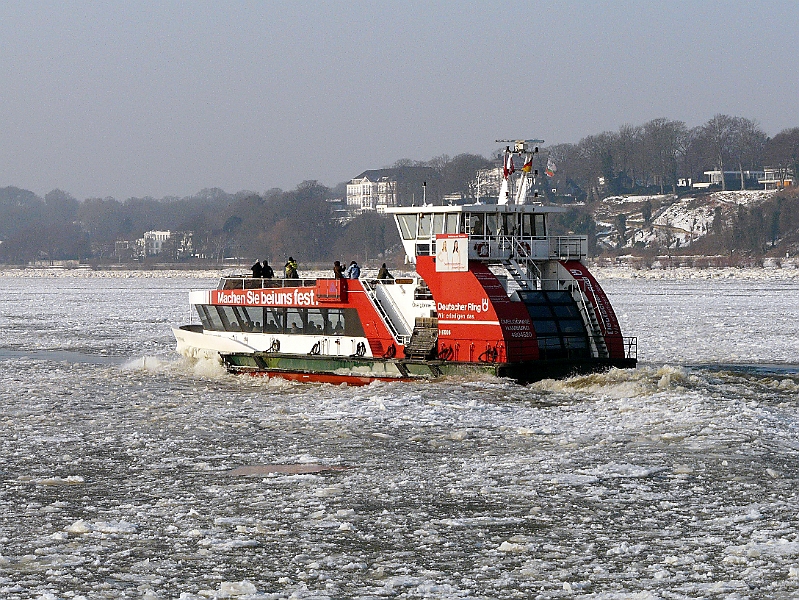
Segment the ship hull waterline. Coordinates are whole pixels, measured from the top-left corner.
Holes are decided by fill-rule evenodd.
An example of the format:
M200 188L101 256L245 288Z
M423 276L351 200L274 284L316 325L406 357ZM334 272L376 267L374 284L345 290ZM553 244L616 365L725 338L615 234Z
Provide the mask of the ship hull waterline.
M366 385L373 382L416 381L432 380L444 377L473 376L482 374L509 379L521 384L526 384L545 379L557 379L572 376L606 371L615 368L636 368L636 359L559 359L541 360L518 363L473 363L432 360L423 361L415 360L347 357L309 356L273 353L227 353L220 356L227 370L232 373L274 378L279 377L290 381L356 385Z

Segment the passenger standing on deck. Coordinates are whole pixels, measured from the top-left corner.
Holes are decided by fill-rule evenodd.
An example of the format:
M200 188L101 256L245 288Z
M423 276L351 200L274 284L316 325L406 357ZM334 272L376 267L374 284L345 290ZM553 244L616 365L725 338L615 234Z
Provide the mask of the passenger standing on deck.
M263 273L261 263L257 260L252 266L251 268L252 272L252 277L255 278L259 278L263 277Z
M386 263L383 263L377 274L377 280L395 279L390 273L387 268Z
M333 272L335 280L336 279L340 279L344 276L342 267L340 261L336 260L334 263L333 268Z
M346 271L344 275L346 279L358 279L360 275L360 269L355 260L351 262Z
M265 258L262 262L262 277L265 278L272 279L274 276L274 272L272 268L268 263L268 262Z
M298 279L298 263L292 258L294 257L289 257L288 261L284 266L284 277L287 279Z

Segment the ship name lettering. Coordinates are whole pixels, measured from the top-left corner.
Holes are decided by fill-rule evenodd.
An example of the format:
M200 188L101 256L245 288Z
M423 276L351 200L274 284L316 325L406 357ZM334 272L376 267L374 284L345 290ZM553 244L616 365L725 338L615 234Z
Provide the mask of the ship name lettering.
M300 292L299 289L294 289L294 304L301 306L311 306L316 304L315 297L315 293L313 290L306 292Z
M218 303L227 305L244 304L245 302L245 293L238 293L234 291L230 292L221 292L218 297Z

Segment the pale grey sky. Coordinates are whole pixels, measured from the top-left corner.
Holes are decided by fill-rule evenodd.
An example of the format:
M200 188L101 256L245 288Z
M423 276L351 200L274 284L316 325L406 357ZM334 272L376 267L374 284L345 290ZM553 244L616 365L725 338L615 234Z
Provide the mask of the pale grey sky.
M454 2L356 2L3 2L0 6L0 187L14 185L42 194L59 187L78 197L187 196L207 187L261 192L272 187L291 189L307 178L331 186L404 157L423 161L437 155L470 152L489 155L499 137L542 137L549 143L574 142L585 136L663 116L699 126L718 112L756 119L770 136L799 124L799 86L795 68L799 3L783 1Z

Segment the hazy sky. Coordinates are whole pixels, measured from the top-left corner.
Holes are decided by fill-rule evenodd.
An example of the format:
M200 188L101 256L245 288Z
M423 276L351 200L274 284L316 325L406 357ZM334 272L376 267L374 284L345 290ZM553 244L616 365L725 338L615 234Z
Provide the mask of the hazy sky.
M353 2L162 2L0 2L0 187L14 185L42 194L58 187L78 197L187 196L207 187L261 192L274 186L289 189L312 178L331 186L404 157L423 161L440 154L492 153L497 138L540 137L549 143L576 142L584 136L664 116L698 126L719 112L757 120L770 136L799 124L799 83L795 72L799 3L778 1L534 2Z

